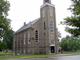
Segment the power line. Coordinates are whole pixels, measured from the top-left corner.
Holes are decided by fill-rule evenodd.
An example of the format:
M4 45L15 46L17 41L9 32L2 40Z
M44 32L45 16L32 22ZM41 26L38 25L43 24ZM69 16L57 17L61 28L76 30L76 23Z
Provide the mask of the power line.
M28 21L26 20L10 20L13 21Z

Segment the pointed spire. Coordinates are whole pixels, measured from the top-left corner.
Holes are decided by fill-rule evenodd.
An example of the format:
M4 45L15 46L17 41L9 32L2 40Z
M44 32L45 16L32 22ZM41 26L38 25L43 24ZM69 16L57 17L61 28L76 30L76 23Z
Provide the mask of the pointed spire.
M51 3L51 0L43 0L43 4L48 3L52 4Z

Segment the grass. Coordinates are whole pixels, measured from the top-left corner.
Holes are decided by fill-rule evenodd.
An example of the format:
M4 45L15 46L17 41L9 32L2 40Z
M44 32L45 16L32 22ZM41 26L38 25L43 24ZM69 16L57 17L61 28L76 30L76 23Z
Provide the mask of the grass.
M62 54L80 54L80 52L65 52Z
M45 54L42 54L38 55L24 55L16 56L18 55L14 56L4 57L0 57L0 59L7 59L18 58L29 57L39 57L50 56L55 56L53 55L46 54L44 55Z
M22 55L16 56L18 55L14 56L2 57L0 57L0 59L7 59L18 58L31 57L39 57L50 56L54 56L56 55L44 54L37 54L33 55ZM64 54L71 54L75 55L78 54L76 55L80 54L80 51L74 51L76 52L68 51L64 51L63 55ZM1 55L12 54L10 53L6 53L0 52Z
M79 55L80 53L63 53L66 54L70 54Z
M80 51L73 51L75 52L71 51L64 51L63 54L72 54L77 55L75 54L80 54ZM60 54L61 54L61 53L60 52Z
M8 53L0 52L0 55L7 55L12 53Z

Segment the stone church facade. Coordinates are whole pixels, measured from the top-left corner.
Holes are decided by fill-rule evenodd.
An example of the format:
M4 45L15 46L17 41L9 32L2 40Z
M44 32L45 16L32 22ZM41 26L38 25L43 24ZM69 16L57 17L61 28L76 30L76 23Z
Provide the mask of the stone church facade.
M56 53L57 55L59 48L58 33L56 26L56 20L55 16L56 18L55 13L55 7L52 3L51 5L51 0L43 0L43 4L40 8L40 18L38 18L35 20L27 24L24 22L24 26L22 26L19 30L14 33L13 46L13 50L15 54L19 54L17 53L22 54L37 54L46 53L44 54L51 53Z

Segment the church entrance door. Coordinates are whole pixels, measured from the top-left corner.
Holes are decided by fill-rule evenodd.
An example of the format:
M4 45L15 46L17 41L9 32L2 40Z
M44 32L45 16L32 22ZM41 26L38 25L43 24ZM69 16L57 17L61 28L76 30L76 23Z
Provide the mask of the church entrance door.
M51 46L51 53L55 53L55 47L53 46Z

